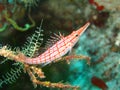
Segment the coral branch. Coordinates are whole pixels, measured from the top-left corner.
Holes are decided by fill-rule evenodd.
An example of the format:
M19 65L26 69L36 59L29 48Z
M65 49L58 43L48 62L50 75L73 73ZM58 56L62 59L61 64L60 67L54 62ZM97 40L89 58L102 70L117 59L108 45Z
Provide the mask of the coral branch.
M20 62L23 62L21 61L25 60L25 56L21 53L17 53L7 49L7 46L4 46L4 47L0 49L0 56L2 56L10 59L13 60Z
M46 78L45 77L44 73L41 68L37 68L33 66L30 67L30 68L33 72L33 73L38 75L38 77L42 78Z
M100 63L105 60L105 59L108 55L109 54L105 53L96 61L91 63L93 64L91 65L95 65L99 63Z
M30 66L26 64L25 65L25 69L28 73L31 78L31 80L33 83L34 87L38 86L36 85L46 86L44 87L58 88L71 88L75 90L79 88L78 86L73 86L68 84L66 85L62 83L52 83L49 81L40 81L36 79L39 78L45 78L44 73L41 71L43 70L34 66ZM37 73L38 77L35 76Z
M45 81L41 82L43 81L33 80L34 83L47 87L56 88L63 88L61 89L65 88L68 89L69 88L73 88L71 89L76 90L80 87L76 86L72 86L68 84L66 85L62 83L52 83L48 81Z
M90 64L90 60L91 58L87 56L79 55L67 55L69 56L64 56L59 59L57 59L53 62L57 62L61 60L66 60L69 65L70 62L69 61L73 59L86 59L87 60L87 64L91 65Z

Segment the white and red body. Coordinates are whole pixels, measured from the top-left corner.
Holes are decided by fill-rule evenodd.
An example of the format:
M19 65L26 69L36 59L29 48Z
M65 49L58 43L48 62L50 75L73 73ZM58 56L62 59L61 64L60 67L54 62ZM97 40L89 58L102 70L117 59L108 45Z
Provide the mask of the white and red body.
M60 40L55 43L54 45L49 48L43 53L38 56L39 57L31 58L26 58L26 60L24 62L28 64L42 64L49 63L57 59L58 59L63 56L67 53L70 52L74 45L78 42L79 38L81 35L87 28L90 24L88 21L84 26L77 30L72 32L71 34L65 37L62 36Z

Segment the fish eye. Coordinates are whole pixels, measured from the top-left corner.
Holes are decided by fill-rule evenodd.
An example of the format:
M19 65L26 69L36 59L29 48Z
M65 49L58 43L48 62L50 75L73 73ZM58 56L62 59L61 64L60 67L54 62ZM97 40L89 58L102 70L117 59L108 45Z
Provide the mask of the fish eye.
M78 35L79 34L76 34L76 38Z

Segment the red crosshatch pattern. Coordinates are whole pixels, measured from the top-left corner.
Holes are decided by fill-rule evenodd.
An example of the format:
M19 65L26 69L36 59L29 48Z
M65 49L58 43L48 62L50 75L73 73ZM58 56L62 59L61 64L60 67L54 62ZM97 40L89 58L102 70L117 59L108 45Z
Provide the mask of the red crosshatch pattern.
M49 63L57 59L58 59L63 56L68 52L71 51L72 48L76 43L79 39L79 38L81 35L87 28L90 24L88 21L84 26L75 31L74 31L69 35L65 37L62 36L60 40L56 42L53 46L49 48L43 53L37 57L35 58L26 58L25 63L32 64L40 64Z

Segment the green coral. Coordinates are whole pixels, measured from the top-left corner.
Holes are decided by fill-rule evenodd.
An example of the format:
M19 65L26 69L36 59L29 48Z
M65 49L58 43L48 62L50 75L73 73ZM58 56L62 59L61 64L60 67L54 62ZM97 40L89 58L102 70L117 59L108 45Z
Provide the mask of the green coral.
M10 84L16 81L17 78L18 79L23 69L23 67L22 66L19 66L19 68L14 68L14 69L12 67L9 72L6 73L5 75L2 76L2 79L0 79L0 87L2 87L3 84ZM21 64L22 65L22 64Z
M25 54L26 56L33 57L36 51L38 51L39 48L43 40L43 34L40 32L44 31L41 29L41 24L40 27L38 27L34 34L30 37L28 37L26 44L22 47L21 52ZM0 80L0 86L1 88L3 84L10 84L14 82L18 79L20 75L23 71L24 67L22 63L17 62L13 64L15 67L16 68L11 68L6 74L2 75L2 78ZM4 63L10 59L5 59L1 62ZM15 48L14 51L16 52L20 51L19 50Z
M38 29L38 31L35 31L35 32L32 36L27 38L27 42L25 44L23 48L22 46L22 53L23 53L28 56L31 57L33 57L36 51L37 51L41 44L43 40L44 39L40 37L44 35L40 32L44 31L41 29L41 25Z

